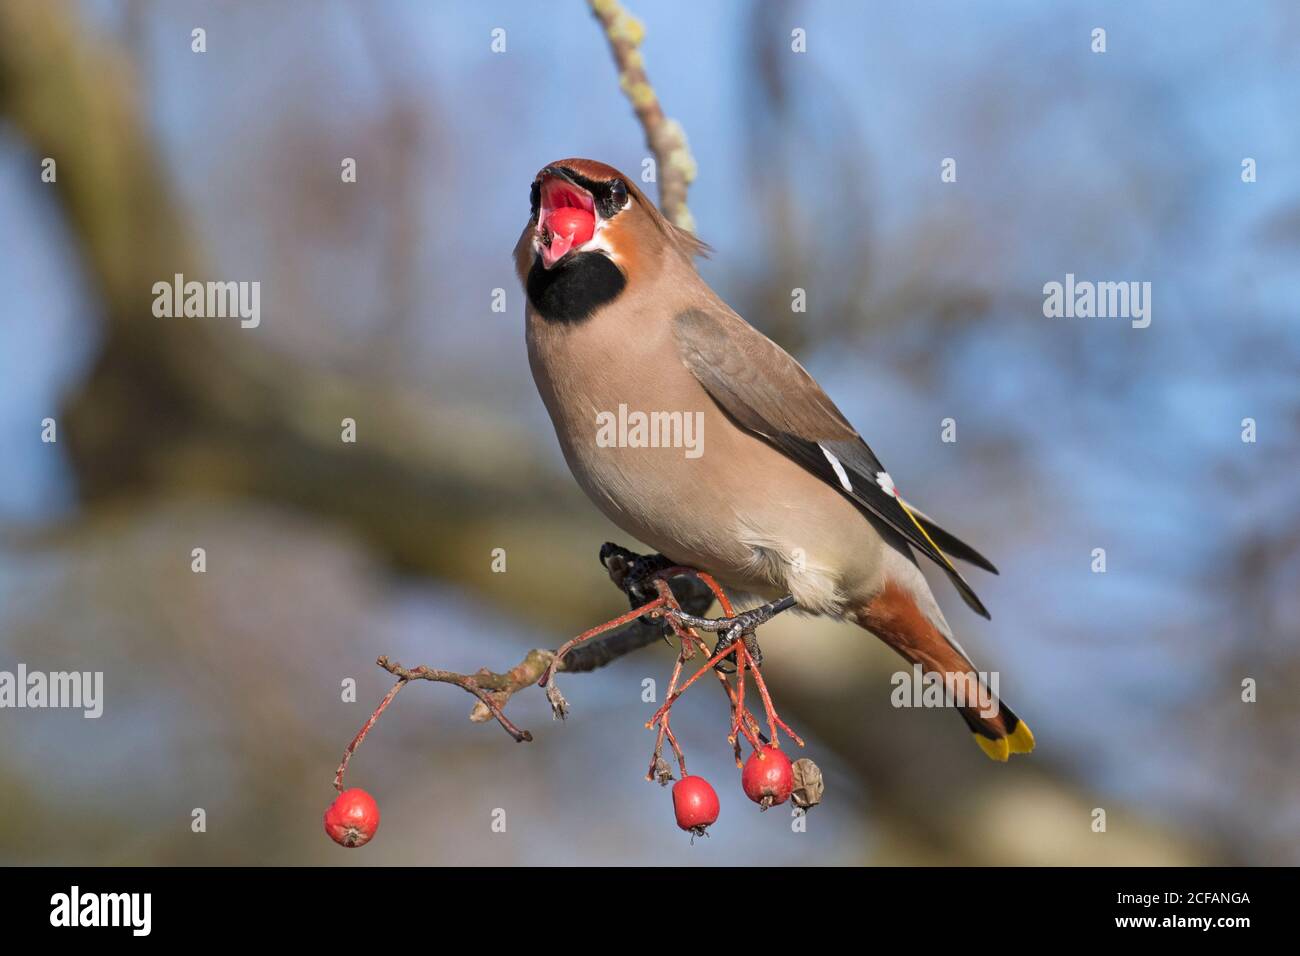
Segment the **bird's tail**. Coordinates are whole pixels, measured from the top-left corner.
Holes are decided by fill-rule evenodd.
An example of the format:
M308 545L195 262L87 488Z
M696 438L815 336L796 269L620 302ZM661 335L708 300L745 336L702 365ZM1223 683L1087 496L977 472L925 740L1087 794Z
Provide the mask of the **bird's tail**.
M1014 712L1000 700L995 699L996 716L986 718L978 708L963 707L958 710L971 728L976 742L988 757L995 760L1005 762L1013 753L1029 753L1034 749L1035 739L1027 724L1020 720Z
M1034 749L1034 737L1028 726L992 692L984 675L979 674L965 652L923 613L908 590L891 582L872 600L852 615L857 623L878 637L924 674L937 676L936 686L950 693L956 691L957 709L973 733L976 742L990 759L1006 761L1012 753L1028 753Z

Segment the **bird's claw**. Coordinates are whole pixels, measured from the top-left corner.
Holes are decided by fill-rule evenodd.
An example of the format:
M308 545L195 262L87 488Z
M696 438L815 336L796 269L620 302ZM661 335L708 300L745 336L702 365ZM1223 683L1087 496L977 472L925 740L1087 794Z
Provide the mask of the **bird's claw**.
M741 629L740 625L736 625L719 637L713 651L714 658L720 652L733 644L738 640L743 640L746 651L755 668L761 667L763 660L763 655L755 634L751 631L745 631ZM724 658L714 665L716 670L725 674L735 673L736 667L730 663Z
M664 613L672 616L681 624L709 632L720 633L720 637L714 650L714 656L738 640L743 640L755 667L761 666L762 654L755 633L758 627L795 605L795 599L790 595L732 616L714 619L701 618L678 610L668 609ZM714 667L722 673L734 673L734 668L722 659Z
M616 544L608 542L602 546L599 557L615 585L627 595L632 609L639 608L654 600L659 596L654 584L654 576L674 564L662 554L640 555ZM653 624L654 620L648 615L638 618L642 624Z

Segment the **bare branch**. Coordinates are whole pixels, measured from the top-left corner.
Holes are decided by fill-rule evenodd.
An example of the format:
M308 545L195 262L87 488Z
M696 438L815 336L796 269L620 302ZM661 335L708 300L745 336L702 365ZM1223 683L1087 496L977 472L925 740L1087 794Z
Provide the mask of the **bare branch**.
M334 785L341 793L346 770L354 753L402 688L415 679L455 685L478 698L469 720L482 723L494 718L516 742L532 742L531 733L518 727L503 712L511 696L530 686L543 685L558 717L568 707L555 687L554 676L556 672L579 673L591 672L662 637L669 623L644 617L669 602L693 614L703 614L714 600L715 590L708 576L695 576L689 569L667 568L665 577L676 575L674 590L664 583L659 597L635 608L568 641L556 651L532 648L516 666L504 672L494 672L485 667L469 675L422 665L409 669L383 655L375 663L399 678L348 745L337 769ZM627 581L625 557L640 557L619 549L619 560L603 561L613 583L627 594L633 582Z
M739 739L742 735L758 753L766 744L778 745L778 728L801 748L805 744L778 715L760 671L753 631L770 617L745 625L746 631L738 637L720 640L712 651L697 630L697 625L721 623L698 619L716 598L729 622L745 621L744 616L737 616L723 588L708 573L672 564L661 555L638 555L616 545L606 544L601 551L601 561L613 583L629 597L632 609L569 640L554 651L532 649L517 666L501 674L484 668L470 675L423 666L408 669L382 655L376 663L398 679L345 750L333 783L340 792L350 759L390 703L409 681L420 680L453 684L478 698L470 719L478 723L494 717L516 742L532 742L531 733L516 726L503 712L512 695L533 684L544 688L555 718L565 718L569 705L556 686L555 676L582 652L599 646L599 652L578 663L581 669L591 670L637 648L670 630L680 643L665 702L645 726L658 731L646 779L666 784L673 775L662 755L665 740L671 747L683 777L687 776L686 758L670 725L672 706L705 672L714 671L731 708L729 740L741 767ZM756 718L744 704L746 672L753 676L768 723L768 736L763 738ZM701 651L707 662L679 687L684 663ZM736 662L736 687L717 666L729 657ZM657 596L652 598L642 589L652 585ZM633 638L625 635L633 628L639 631Z
M660 207L666 217L678 227L694 233L695 223L687 205L687 189L696 177L697 167L680 124L666 116L645 71L643 58L639 48L645 33L643 24L625 10L617 0L589 0L590 7L602 26L619 72L620 87L629 100L645 132L647 143L656 160Z

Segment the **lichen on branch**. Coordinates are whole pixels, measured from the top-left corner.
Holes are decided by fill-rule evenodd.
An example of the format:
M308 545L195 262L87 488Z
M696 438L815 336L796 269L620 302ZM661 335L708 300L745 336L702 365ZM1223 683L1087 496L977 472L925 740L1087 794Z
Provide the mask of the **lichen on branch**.
M678 122L666 116L656 93L647 76L640 47L645 35L644 25L616 0L588 0L592 11L602 26L619 72L619 86L629 100L645 132L647 143L656 161L660 209L673 224L692 233L696 231L693 217L687 205L688 188L697 175L697 165L688 145L684 129Z

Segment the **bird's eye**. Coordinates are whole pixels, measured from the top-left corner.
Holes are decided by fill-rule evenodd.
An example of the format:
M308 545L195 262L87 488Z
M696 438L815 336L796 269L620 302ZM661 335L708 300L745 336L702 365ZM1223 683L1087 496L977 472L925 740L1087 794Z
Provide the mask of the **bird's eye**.
M538 212L540 203L540 184L536 181L531 185L530 196L530 203L532 215L536 216Z
M610 187L610 195L613 206L617 209L622 207L625 203L627 199L627 189L625 184L620 180L614 180Z

